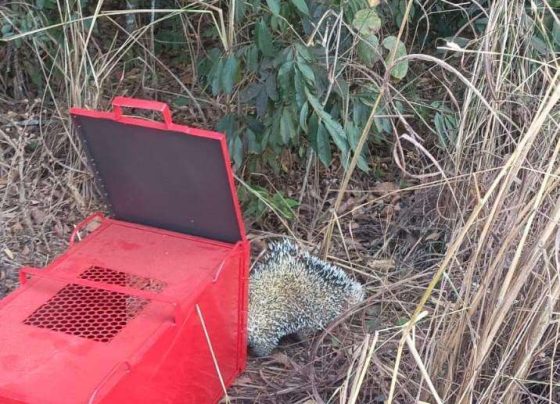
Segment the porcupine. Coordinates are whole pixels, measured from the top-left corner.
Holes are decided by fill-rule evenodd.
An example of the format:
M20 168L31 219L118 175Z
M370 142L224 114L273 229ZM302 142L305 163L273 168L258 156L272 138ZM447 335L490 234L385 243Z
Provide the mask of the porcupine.
M248 323L249 347L255 356L268 356L283 337L294 333L303 337L324 327L351 306L363 301L365 293L362 285L348 276L343 270L304 251L288 240L271 243L267 252L251 273L249 285L249 314Z

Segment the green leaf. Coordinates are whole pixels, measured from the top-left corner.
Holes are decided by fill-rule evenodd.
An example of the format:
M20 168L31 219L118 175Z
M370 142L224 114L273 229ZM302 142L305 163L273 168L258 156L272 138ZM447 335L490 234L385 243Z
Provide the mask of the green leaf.
M335 84L333 88L335 93L343 99L343 102L346 102L350 94L350 88L348 83L344 78L340 77L339 77L335 79Z
M346 130L348 134L348 140L352 150L355 152L361 135L362 134L362 130L354 125L353 122L348 122ZM362 150L360 155L357 161L357 166L365 172L369 172L369 168L363 154L367 149L365 146Z
M301 13L308 16L309 14L309 10L305 0L291 0L291 1Z
M224 64L222 71L222 88L226 94L231 94L239 73L239 68L240 66L239 61L234 54L229 55Z
M280 1L278 0L266 0L268 6L273 14L273 15L278 16L280 15Z
M278 101L279 97L277 89L277 83L276 78L274 74L269 74L265 82L266 90L266 92L269 98L273 101Z
M222 133L225 133L229 140L234 135L236 123L235 122L235 117L231 114L227 114L217 122L216 127L217 130Z
M389 56L388 54L386 62L389 63L389 59L392 52L396 46L395 60L399 58L407 55L406 47L403 43L394 36L390 36L385 38L383 42L383 46L390 51ZM406 76L408 69L408 61L403 61L396 64L392 69L390 73L393 77L400 80Z
M299 70L295 70L294 78L295 98L297 108L301 108L306 101L306 97L305 90L307 88L305 80L303 76Z
M307 119L309 112L309 103L305 102L302 107L299 114L299 124L302 129L307 132L308 128L307 123Z
M392 133L392 129L391 120L388 118L380 118L376 117L374 121L375 123L376 128L379 133L388 133L388 134Z
M208 84L212 81L210 75L212 70L215 66L216 61L219 57L219 51L213 47L208 53L208 57L202 58L197 64L197 68L200 75L206 78Z
M270 143L270 147L274 149L274 147L283 144L281 134L280 123L281 125L281 119L283 114L283 110L275 109L272 115L272 124L270 128L269 135L268 139L265 140Z
M318 124L319 120L317 114L311 114L308 119L308 133L310 141L311 146L316 149L316 137L318 129Z
M235 167L235 169L237 169L242 165L243 161L243 143L240 138L239 136L236 136L233 142L233 147L232 154Z
M239 199L245 204L245 214L249 216L253 216L257 219L264 215L269 209L282 216L287 219L293 219L295 216L293 209L299 206L299 201L287 197L277 190L273 196L264 188L256 185L252 186L245 184L245 188L238 188ZM269 164L277 165L275 161L269 159Z
M92 26L93 22L93 17L85 17L83 21L84 27L86 30L90 30Z
M560 25L557 21L553 21L553 25L552 32L553 40L556 45L556 46L560 46Z
M245 1L240 1L235 3L235 22L238 23L242 22L245 16L246 12L246 5Z
M282 96L286 99L293 88L293 83L292 79L293 75L293 61L288 61L281 65L278 71L277 80L280 87L281 92Z
M360 39L357 45L357 55L361 62L370 67L380 59L381 54L381 50L379 46L379 41L376 35L372 34L369 34L362 39Z
M347 151L342 151L340 155L340 160L345 171L346 169L347 171L351 159L350 152L349 150L345 150Z
M358 168L367 173L368 171L369 173L369 167L367 162L362 153L358 158L357 163ZM363 154L363 151L362 152Z
M309 63L313 62L313 57L311 53L307 47L303 44L298 42L295 45L295 46L297 53L298 58L300 58L304 60Z
M261 85L261 90L257 96L255 102L256 112L258 117L263 117L266 115L268 108L268 100L269 98L265 89L263 89Z
M329 113L324 110L321 104L317 98L306 88L305 91L309 102L312 106L317 114L321 119L326 128L331 135L333 140L339 149L343 153L347 153L349 149L346 137L346 134L342 126L336 121L332 117Z
M329 139L328 133L324 125L320 121L317 128L316 141L316 152L320 160L324 165L328 167L332 161L332 157Z
M295 216L293 209L299 205L299 201L284 196L281 192L276 192L272 199L271 204L287 219L293 219Z
M290 108L286 107L282 110L282 116L280 122L280 132L282 140L285 145L289 144L292 137L295 137L296 131Z
M547 55L550 50L549 47L545 41L544 41L535 34L536 35L533 35L531 39L531 43L534 48L539 54L543 55Z
M488 25L489 21L490 20L486 17L482 17L480 18L476 18L474 22L474 26L477 31L481 33L485 31Z
M355 14L352 22L352 26L362 35L366 36L369 35L376 34L379 30L381 28L382 22L380 18L374 8L370 8L360 10Z
M46 0L45 5L45 9L54 10L57 6L57 0ZM85 5L83 2L81 3L84 5Z
M246 50L245 59L245 63L246 69L250 72L255 72L257 71L259 67L258 60L258 49L256 46L252 45Z
M239 94L239 98L240 102L245 103L246 103L257 97L262 89L262 85L257 83L253 83L243 89Z
M1 29L1 33L4 35L6 35L11 32L12 26L11 24L4 24Z
M223 63L223 59L218 59L209 73L208 77L211 82L212 93L214 96L219 94L222 88L222 77Z
M297 63L297 67L300 72L301 72L307 83L308 84L312 86L315 82L315 76L313 71L309 65L302 61L298 61Z
M263 54L264 56L271 57L275 55L275 51L271 34L264 20L260 20L257 24L256 29L256 35L257 45L259 49Z
M254 132L254 133L259 135L263 133L265 129L265 127L263 123L255 117L251 115L247 115L245 119L245 122L248 128Z
M252 154L258 154L262 152L262 148L257 140L257 136L256 135L251 129L247 129L246 135L248 146L248 152Z
M176 98L175 99L172 103L174 105L172 106L179 107L185 106L189 104L189 99L186 97L180 96Z
M361 132L358 127L357 127L352 123L354 122L349 122L346 126L346 132L348 135L348 141L352 150L355 151L360 139Z
M43 83L43 76L36 70L34 70L34 71L30 73L31 80L35 86L41 88Z
M456 113L452 110L445 106L442 102L434 101L430 105L437 109L433 119L434 126L439 139L440 143L443 148L446 148L455 144L458 130L458 118Z
M398 4L399 10L402 15L404 15L406 12L407 4L407 0L400 0Z

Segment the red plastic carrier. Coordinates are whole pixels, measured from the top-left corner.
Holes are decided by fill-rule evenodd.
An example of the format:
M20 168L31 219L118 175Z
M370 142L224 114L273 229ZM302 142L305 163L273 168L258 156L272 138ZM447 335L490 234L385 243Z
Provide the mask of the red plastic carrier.
M72 109L71 114L99 186L106 198L111 218L96 213L77 226L67 251L42 270L24 268L21 272L21 287L0 301L0 403L215 403L225 394L225 390L245 367L248 275L248 245L235 189L224 135L172 123L169 108L163 103L118 97L113 100L113 113ZM163 114L164 123L123 116L122 107L156 110ZM95 218L100 225L80 242L76 241L76 234Z

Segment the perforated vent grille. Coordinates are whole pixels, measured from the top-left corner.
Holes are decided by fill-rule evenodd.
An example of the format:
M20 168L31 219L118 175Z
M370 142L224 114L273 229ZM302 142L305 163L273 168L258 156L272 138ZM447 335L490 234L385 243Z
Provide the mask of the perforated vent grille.
M68 284L34 312L24 321L25 324L90 339L99 342L110 342L130 321L136 317L149 302L149 300L128 295L123 293L74 284ZM97 267L92 267L81 273L80 278L107 284L111 284L154 292L159 292L165 287L165 283L154 279L140 277L109 269Z
M162 291L166 286L166 282L151 278L143 277L107 268L92 266L81 274L80 278L98 282L126 287L158 293Z

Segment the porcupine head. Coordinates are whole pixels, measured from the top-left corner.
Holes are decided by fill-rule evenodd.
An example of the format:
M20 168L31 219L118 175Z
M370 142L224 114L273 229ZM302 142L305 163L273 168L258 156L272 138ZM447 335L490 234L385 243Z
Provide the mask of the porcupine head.
M267 356L277 346L281 338L294 333L302 337L323 328L350 307L362 301L365 293L361 284L351 279L343 270L300 249L288 240L272 243L264 257L255 267L250 277L249 288L249 314L248 323L249 347L255 356Z

